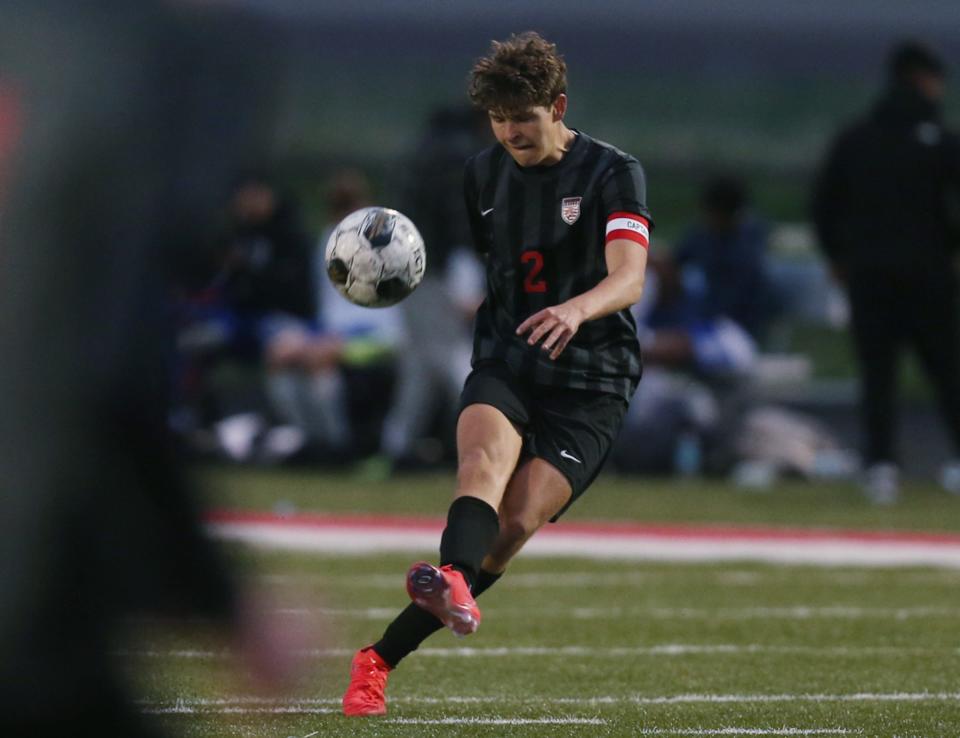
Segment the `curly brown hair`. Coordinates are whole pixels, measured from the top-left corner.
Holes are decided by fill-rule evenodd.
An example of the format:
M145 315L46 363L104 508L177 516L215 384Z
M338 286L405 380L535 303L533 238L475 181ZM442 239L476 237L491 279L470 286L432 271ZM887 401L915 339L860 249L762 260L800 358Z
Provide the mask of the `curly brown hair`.
M555 44L549 42L534 31L512 36L504 42L493 41L488 55L477 60L470 73L468 93L471 101L479 109L510 114L525 111L537 106L550 107L559 95L566 92L566 64L558 53Z

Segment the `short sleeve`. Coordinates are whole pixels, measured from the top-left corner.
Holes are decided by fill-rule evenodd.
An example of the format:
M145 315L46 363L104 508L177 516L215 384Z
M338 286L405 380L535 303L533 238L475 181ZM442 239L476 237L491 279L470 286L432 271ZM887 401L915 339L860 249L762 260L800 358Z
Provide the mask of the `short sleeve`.
M601 183L601 200L605 217L618 213L629 213L643 216L652 228L653 222L646 204L646 186L644 172L639 162L630 156L617 162L608 170Z

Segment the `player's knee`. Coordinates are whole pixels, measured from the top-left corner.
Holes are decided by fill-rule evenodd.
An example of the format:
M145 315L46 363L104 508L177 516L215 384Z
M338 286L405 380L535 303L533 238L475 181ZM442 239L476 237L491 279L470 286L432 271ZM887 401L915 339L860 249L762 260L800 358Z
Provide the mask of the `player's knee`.
M495 483L506 475L509 471L506 467L506 455L498 453L495 448L478 446L461 452L458 465L458 477L463 480L469 479L486 481L491 483Z
M534 519L529 516L521 514L507 514L501 516L499 537L506 544L511 547L521 544L533 535L539 527L539 523Z

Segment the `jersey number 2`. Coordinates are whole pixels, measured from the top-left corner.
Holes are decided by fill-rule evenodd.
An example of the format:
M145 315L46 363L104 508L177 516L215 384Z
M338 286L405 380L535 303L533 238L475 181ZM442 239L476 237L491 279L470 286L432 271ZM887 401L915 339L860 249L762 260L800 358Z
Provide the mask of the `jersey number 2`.
M539 250L525 250L521 255L521 263L530 265L529 270L524 280L524 291L528 293L543 293L547 291L547 283L540 275L544 265L543 255Z

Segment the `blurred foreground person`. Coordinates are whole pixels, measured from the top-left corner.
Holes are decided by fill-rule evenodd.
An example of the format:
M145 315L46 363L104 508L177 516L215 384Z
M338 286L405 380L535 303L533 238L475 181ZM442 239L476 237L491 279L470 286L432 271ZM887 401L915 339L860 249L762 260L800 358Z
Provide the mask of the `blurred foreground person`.
M641 297L650 227L644 173L636 158L567 126L566 66L555 45L532 32L494 43L488 56L477 61L471 73L470 98L477 108L487 112L497 143L466 161L463 192L473 243L486 260L487 291L475 321L473 369L463 385L457 429L458 481L440 544L440 568L419 561L407 572L407 591L412 601L387 627L381 639L355 654L342 709L347 716L384 715L388 673L432 634L446 626L459 636L475 632L482 617L474 599L496 583L528 539L548 521L555 522L591 486L608 456L641 373L640 349L629 307Z
M205 616L225 625L245 645L258 674L272 679L280 666L268 633L246 607L216 549L204 538L192 494L167 427L170 347L164 277L176 265L170 249L200 242L235 156L251 148L259 131L257 109L240 108L259 96L248 58L232 60L228 76L222 63L240 43L244 28L178 3L176 13L155 2L102 2L78 5L69 2L7 3L0 38L0 90L3 97L2 137L0 224L0 383L5 400L0 419L0 559L0 734L7 736L85 735L136 736L156 734L132 702L114 654L120 618L138 613Z
M904 347L914 348L932 384L957 457L943 466L940 484L951 493L960 494L960 316L955 234L951 234L948 200L960 190L960 139L940 124L946 70L940 57L921 43L908 42L894 48L889 59L887 86L878 102L869 113L837 136L823 165L814 193L813 214L822 248L850 298L853 341L861 375L861 419L866 442L864 487L869 499L878 504L895 503L899 492L899 470L895 445L898 363Z

